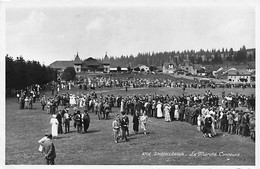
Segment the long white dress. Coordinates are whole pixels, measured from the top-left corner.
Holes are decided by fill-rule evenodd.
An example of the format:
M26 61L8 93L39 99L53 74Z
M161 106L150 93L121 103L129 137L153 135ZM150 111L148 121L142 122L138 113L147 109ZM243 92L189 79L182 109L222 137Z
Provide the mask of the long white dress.
M79 107L82 108L84 107L83 102L84 104L84 98L79 98Z
M169 105L165 105L164 111L165 113L165 121L167 122L171 121L170 115L170 111L171 107Z
M175 119L179 119L179 107L176 103L175 107L174 116Z
M162 108L162 104L160 103L158 103L156 107L157 109L157 117L159 118L163 117Z
M70 96L70 105L72 106L76 105L76 100L75 96Z
M140 118L141 124L141 129L142 129L146 132L147 129L146 129L148 118L146 115L142 115Z
M50 123L52 126L52 135L53 137L57 137L58 135L58 125L59 123L57 119L53 117L50 121Z
M121 103L120 112L124 111L124 102L122 100Z

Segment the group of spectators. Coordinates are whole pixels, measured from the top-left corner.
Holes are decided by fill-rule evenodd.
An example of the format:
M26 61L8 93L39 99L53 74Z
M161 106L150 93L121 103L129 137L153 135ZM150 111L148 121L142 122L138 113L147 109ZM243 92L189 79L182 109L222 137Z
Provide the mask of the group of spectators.
M115 143L119 143L120 139L128 141L129 137L129 130L131 122L128 117L128 115L132 115L132 128L135 134L140 133L138 128L142 129L144 134L147 134L147 126L148 118L164 119L165 122L179 121L188 123L191 125L197 126L198 131L202 133L202 136L211 138L218 135L217 130L223 133L239 135L244 137L251 136L252 140L255 141L255 111L255 99L254 95L248 96L236 93L231 93L220 98L209 90L208 90L203 94L192 94L186 95L182 94L177 96L176 95L148 94L143 95L139 94L128 95L124 97L119 95L119 96L98 94L94 91L86 93L85 92L75 95L67 93L62 93L56 94L51 98L47 99L44 94L40 100L43 111L45 106L47 106L47 113L52 114L52 118L50 122L52 126L52 132L51 137L54 138L58 137L58 134L64 134L70 132L71 121L73 121L73 127L76 128L78 133L86 133L90 123L90 118L89 113L96 114L99 120L108 119L113 108L118 108L121 115L118 113L112 123L112 128L114 135L114 139ZM54 163L54 161L49 161L47 158L47 163ZM69 109L73 109L73 113L69 113Z
M174 96L153 94L140 95L129 95L125 97L110 95L106 95L101 94L98 96L95 92L87 93L82 93L79 95L74 95L66 93L63 93L52 98L53 104L47 106L47 112L53 114L59 110L68 107L77 107L82 108L88 112L97 114L99 120L108 119L113 107L120 108L120 112L124 112L126 115L130 115L138 118L144 114L148 117L163 118L168 122L177 120L178 121L184 121L194 125L198 125L198 130L202 131L204 136L212 137L216 135L215 129L219 129L223 132L227 132L231 134L238 134L244 136L248 136L251 134L250 129L253 129L255 104L255 99L254 95L248 96L236 93L231 93L226 96L222 96L222 99L215 95L208 89L203 95L195 94ZM138 132L136 128L133 131ZM244 110L239 108L244 107ZM49 106L50 110L48 110Z
M35 100L39 98L40 93L39 89L31 88L32 89L27 88L29 89L19 91L19 93L17 90L16 96L18 100L20 109L32 109L33 107L33 103L34 103L37 101Z

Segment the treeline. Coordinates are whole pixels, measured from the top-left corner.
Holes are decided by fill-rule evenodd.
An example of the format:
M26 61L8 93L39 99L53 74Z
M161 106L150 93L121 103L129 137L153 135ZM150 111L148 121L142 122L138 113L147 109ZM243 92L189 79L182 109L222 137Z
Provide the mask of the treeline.
M192 50L176 51L166 52L162 52L154 53L156 52L139 53L135 56L131 55L127 56L129 55L118 57L110 56L110 61L111 67L115 67L119 66L124 67L133 67L144 64L148 66L153 65L157 67L161 66L166 62L174 62L177 64L181 63L185 60L187 60L191 63L196 64L221 64L226 61L241 63L245 63L253 61L255 61L255 49L253 53L247 53L247 49L244 45L240 50L236 51L233 50L233 48L227 49L222 48L222 50L218 49L207 50L206 51L202 49L199 51Z
M52 81L57 79L56 71L49 67L44 66L46 65L42 65L37 61L26 61L21 57L17 57L15 60L11 57L7 55L6 56L6 94L10 94L11 90L16 90L25 89L25 88L34 84L39 84L37 85L45 84Z

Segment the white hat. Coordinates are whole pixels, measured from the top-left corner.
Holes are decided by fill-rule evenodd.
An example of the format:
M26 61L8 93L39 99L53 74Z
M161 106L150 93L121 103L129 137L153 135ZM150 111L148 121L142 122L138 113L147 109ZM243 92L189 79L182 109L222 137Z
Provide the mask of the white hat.
M54 118L56 118L56 115L54 114L51 116Z

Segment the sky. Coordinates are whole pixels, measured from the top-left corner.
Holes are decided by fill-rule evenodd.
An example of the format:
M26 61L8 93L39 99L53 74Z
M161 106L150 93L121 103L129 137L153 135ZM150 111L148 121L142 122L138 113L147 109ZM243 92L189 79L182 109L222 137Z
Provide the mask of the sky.
M73 60L77 52L78 52L81 59L86 59L90 56L96 58L102 58L107 51L108 56L137 55L137 53L191 50L208 49L220 49L224 48L237 50L244 45L248 48L255 48L255 7L248 5L220 5L216 6L208 5L176 5L162 5L123 5L119 6L115 5L87 5L79 6L75 5L71 6L27 6L23 7L9 6L5 9L5 24L6 28L5 32L6 42L5 40L6 53L14 58L22 55L25 60L36 60L43 64L48 65L57 60Z

